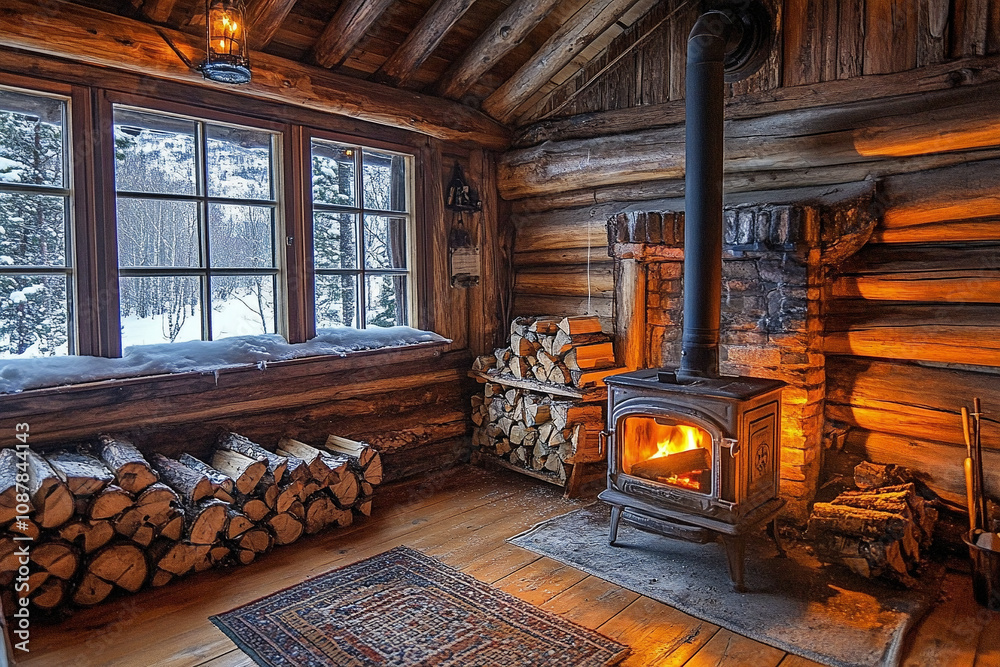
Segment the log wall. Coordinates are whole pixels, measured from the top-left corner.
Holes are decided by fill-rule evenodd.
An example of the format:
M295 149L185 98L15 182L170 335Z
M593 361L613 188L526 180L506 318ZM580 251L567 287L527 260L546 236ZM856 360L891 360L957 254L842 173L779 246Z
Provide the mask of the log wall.
M804 463L832 474L846 457L907 465L944 496L958 502L965 490L960 466L965 455L959 412L976 395L983 399L989 489L1000 494L1000 475L988 470L1000 447L1000 307L997 296L1000 244L996 194L1000 189L1000 138L994 129L1000 121L996 104L1000 3L988 0L968 12L968 3L812 0L781 3L782 29L776 50L762 72L730 89L727 104L725 188L731 199L752 197L762 202L802 202L787 191L863 182L877 186L871 227L841 227L835 216L822 220L821 272L807 290L820 342L808 352L823 378L809 390L823 416L824 449ZM608 280L641 281L648 307L642 331L646 343L619 350L628 359L641 358L649 366L672 361L683 314L676 307L680 278L678 265L617 262L594 250L594 240L608 218L640 212L682 211L684 183L683 33L666 23L631 51L628 46L679 3L663 3L610 47L627 55L561 109L544 117L586 82L587 74L563 87L515 138L515 148L503 155L499 169L500 194L511 201L515 230L515 314L579 314L602 305L606 316L619 316L616 331L625 337L638 316L631 306L604 301ZM724 293L723 347L749 342L767 330L736 328L726 314L754 306ZM760 359L743 367L767 375L768 353L762 348ZM784 466L783 490L796 481ZM580 294L589 264L590 290Z

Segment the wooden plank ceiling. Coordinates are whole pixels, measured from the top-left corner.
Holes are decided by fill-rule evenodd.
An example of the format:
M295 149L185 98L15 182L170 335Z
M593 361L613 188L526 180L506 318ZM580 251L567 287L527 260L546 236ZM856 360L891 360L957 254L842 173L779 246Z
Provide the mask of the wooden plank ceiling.
M683 0L246 0L251 49L380 84L454 100L483 111L508 127L529 124L544 106L550 92L603 52L610 42L658 3L681 4ZM205 0L71 0L76 4L198 35L203 34Z

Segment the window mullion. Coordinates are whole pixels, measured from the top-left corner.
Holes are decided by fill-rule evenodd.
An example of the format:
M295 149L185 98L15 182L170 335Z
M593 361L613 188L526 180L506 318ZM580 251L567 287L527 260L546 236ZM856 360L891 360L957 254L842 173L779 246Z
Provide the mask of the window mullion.
M199 208L199 229L201 236L200 246L202 255L201 266L204 272L201 286L202 298L202 340L213 340L212 315L212 287L211 256L209 225L210 207L208 193L207 134L204 123L199 122L196 127L199 134L196 155L199 182L198 191L201 198Z
M356 153L355 176L355 190L359 208L358 221L358 250L357 265L358 269L357 286L357 307L358 329L367 329L367 283L365 275L366 240L365 227L365 208L367 203L364 197L364 178L363 174L364 162L363 156L365 148L359 148Z

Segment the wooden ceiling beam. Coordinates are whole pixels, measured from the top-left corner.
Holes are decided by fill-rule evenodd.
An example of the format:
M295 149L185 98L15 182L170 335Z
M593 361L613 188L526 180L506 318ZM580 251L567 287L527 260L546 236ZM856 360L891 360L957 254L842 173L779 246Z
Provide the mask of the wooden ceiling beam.
M436 87L437 95L454 100L460 99L478 79L495 65L505 55L524 40L534 27L549 14L559 0L515 0L483 33L463 55L443 75Z
M518 108L584 49L635 4L638 0L594 0L585 5L555 32L531 59L522 66L514 75L483 101L482 110L505 124L513 119Z
M478 111L447 100L396 89L258 52L252 52L253 80L247 84L235 86L209 82L182 60L179 53L190 62L196 63L203 59L203 38L117 16L61 0L47 0L43 5L31 0L5 0L0 15L0 44L12 48L214 89L234 96L270 100L417 132L448 141L470 141L488 149L502 150L510 145L510 131Z
M313 61L323 67L334 67L339 66L375 23L395 0L344 0L339 7L313 46Z
M262 50L269 44L297 1L298 0L250 0L246 12L246 22L248 27L249 45L252 50Z
M159 23L164 23L169 19L177 0L143 0L141 8L142 13L152 21Z
M473 4L474 0L437 0L405 40L374 75L374 80L398 86L404 86L439 44L445 35Z

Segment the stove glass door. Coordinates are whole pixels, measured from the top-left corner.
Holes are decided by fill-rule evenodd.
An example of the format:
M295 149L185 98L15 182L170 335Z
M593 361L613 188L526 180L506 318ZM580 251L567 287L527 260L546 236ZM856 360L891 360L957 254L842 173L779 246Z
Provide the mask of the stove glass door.
M708 495L712 494L712 435L700 426L671 417L644 415L627 415L619 421L616 433L621 453L621 469L625 474L684 490Z

